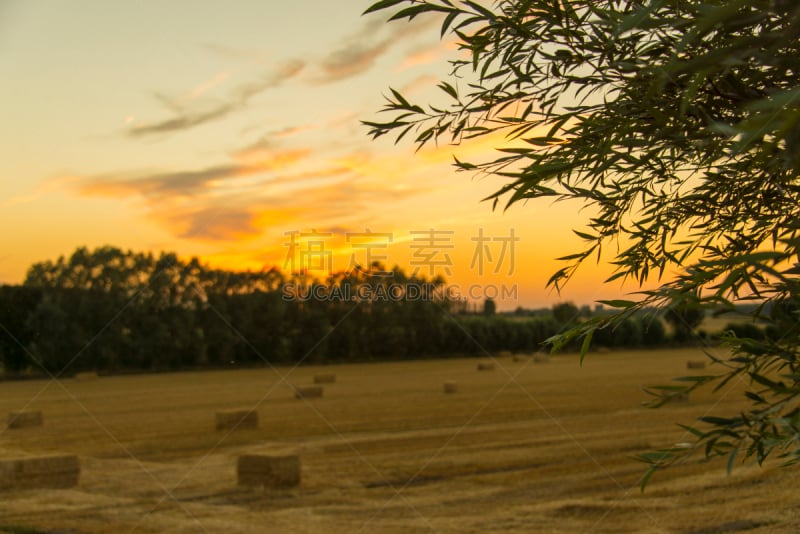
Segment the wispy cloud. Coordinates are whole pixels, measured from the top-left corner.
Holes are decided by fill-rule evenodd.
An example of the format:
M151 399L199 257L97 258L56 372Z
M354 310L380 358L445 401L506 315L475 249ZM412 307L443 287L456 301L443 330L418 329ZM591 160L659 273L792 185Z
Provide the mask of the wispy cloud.
M147 218L179 238L215 242L249 239L261 236L270 229L303 228L312 225L346 226L368 220L383 204L426 192L422 188L405 189L390 180L378 180L371 170L379 161L371 162L368 152L311 160L312 150L306 147L280 148L263 139L229 153L230 161L198 168L167 171L146 171L124 172L87 176L74 176L60 182L83 196L126 199L143 208Z
M189 100L193 100L201 96L210 90L215 88L225 82L230 76L230 72L226 71L215 74L214 77L200 84L194 88L186 95L185 99Z
M288 182L282 179L276 184L264 184L249 194L235 193L203 197L187 203L170 197L149 204L149 218L180 238L214 242L251 239L261 236L266 232L281 233L295 229L323 225L334 227L344 227L369 218L370 212L387 199L386 189L361 183L354 177L343 174L340 169L329 171L322 168L305 182L294 176L290 188L284 187ZM338 178L315 184L308 183L325 174ZM419 192L404 191L399 196L410 196Z
M262 230L258 226L256 209L240 201L231 202L226 205L182 206L173 206L169 211L155 210L150 212L149 217L160 226L165 227L176 236L181 238L205 241L233 241L248 238L260 234Z
M420 75L410 82L401 88L401 93L408 94L427 88L435 86L439 80L438 78L432 75Z
M39 194L30 194L26 195L21 195L10 197L2 202L1 206L6 207L10 207L19 205L26 204L36 201L40 196Z
M381 31L387 26L382 19L374 18L367 21L360 30L347 37L332 51L320 61L319 66L321 73L313 78L313 82L319 84L331 83L356 76L370 70L378 58L387 53L395 44L404 42L405 37L419 33L436 23L435 19L427 19L391 26L388 34Z
M365 21L360 29L345 38L319 59L291 59L273 67L262 77L236 85L222 97L211 98L206 95L224 84L229 84L232 76L230 71L220 72L178 97L172 97L157 91L152 95L168 112L168 117L151 121L134 120L132 115L126 119L126 132L128 136L136 138L180 132L223 119L247 106L252 98L270 89L276 88L296 77L305 70L311 71L305 81L313 85L332 83L357 76L370 70L381 56L385 55L398 43L406 43L406 37L420 33L437 22L433 19L429 19L388 26L380 18L370 18ZM255 50L245 50L214 43L202 45L206 49L224 57L264 64L266 52ZM292 135L294 131L286 130L283 135Z
M397 70L404 70L419 66L435 63L439 63L450 53L458 49L456 41L451 39L446 41L441 41L432 45L423 45L412 50L407 54L399 65Z
M197 169L172 172L141 172L100 175L83 179L78 186L80 193L91 196L124 197L131 195L139 195L143 197L158 199L176 196L196 196L215 186L217 182L273 171L281 171L291 167L296 162L310 155L309 149L291 149L267 154L262 151L259 158L244 158L240 161Z
M322 126L314 124L301 124L303 125L292 126L286 127L272 133L275 138L283 139L295 136L308 131L319 129Z
M351 35L335 49L322 59L320 66L322 73L317 79L317 83L327 83L351 77L363 73L372 67L376 59L386 52L390 47L392 41L387 37L375 39L383 23L374 19L362 27L360 31Z
M157 121L143 124L133 123L127 130L128 135L132 137L142 137L157 134L171 133L185 130L223 118L245 107L253 97L269 89L277 87L300 73L305 66L305 61L295 59L286 62L273 69L260 79L241 84L236 87L221 101L209 102L198 97L214 85L199 86L189 93L195 97L183 102L178 102L158 93L154 96L172 113L171 117Z

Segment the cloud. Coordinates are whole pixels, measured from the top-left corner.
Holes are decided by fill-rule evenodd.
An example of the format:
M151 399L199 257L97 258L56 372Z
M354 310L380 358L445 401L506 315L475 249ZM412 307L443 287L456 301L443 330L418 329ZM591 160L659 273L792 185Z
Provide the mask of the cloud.
M211 79L200 84L191 90L185 98L191 100L198 98L208 91L218 86L226 81L230 76L230 72L225 71L217 74Z
M65 184L84 196L102 196L132 201L143 209L147 218L179 238L208 242L238 241L256 238L276 229L283 231L311 227L346 227L366 223L382 210L385 204L428 192L424 187L404 188L390 180L377 180L369 171L368 155L356 154L326 161L306 170L311 150L304 148L289 149L262 153L260 158L251 160L242 155L255 148L251 146L232 153L230 162L200 168L165 172L128 172L70 178Z
M237 106L232 103L224 104L205 110L195 110L186 112L182 112L176 117L157 122L137 126L133 126L128 130L128 134L133 137L141 137L153 134L164 133L186 130L226 116L234 110L242 106Z
M425 45L416 48L410 51L399 65L398 70L404 70L419 66L430 64L438 64L442 62L444 57L453 51L458 49L457 42L452 39L445 41L441 41L433 45Z
M256 225L257 215L254 209L246 205L233 205L214 206L216 205L180 209L176 207L167 212L151 212L151 218L160 225L169 229L180 238L208 241L225 241L238 240L260 234L262 230Z
M2 203L2 207L9 207L26 204L36 201L41 196L38 194L30 194L28 195L24 195L14 196L7 199Z
M178 237L187 239L216 242L253 239L271 230L281 233L297 229L314 227L318 229L346 228L356 221L369 220L371 210L380 202L386 202L387 191L381 188L360 183L354 177L345 175L340 170L329 172L323 169L314 174L316 178L322 175L339 176L335 181L327 180L321 185L308 183L296 176L292 179L293 187L288 188L270 183L264 184L250 194L233 193L198 199L190 203L171 198L150 203L148 217ZM414 195L419 192L406 191L392 194L393 199ZM285 185L287 180L278 182Z
M301 125L286 127L272 133L274 137L283 139L295 136L308 131L319 129L321 125L311 124L305 124Z
M421 32L437 22L434 18L429 18L406 23L400 23L390 26L390 33L379 37L383 28L388 27L382 19L371 19L357 32L344 39L342 43L320 61L319 67L322 72L313 79L314 83L321 84L331 83L356 76L370 70L378 58L385 54L397 43L402 43L404 38Z
M438 77L431 75L420 75L400 89L401 94L409 94L435 86L439 81Z
M258 80L241 84L233 89L222 102L207 103L199 98L202 93L214 86L212 79L211 85L202 90L202 86L193 90L190 94L201 91L192 98L188 99L188 105L176 101L158 93L154 95L174 116L155 122L140 124L134 124L126 131L130 137L142 137L150 135L176 132L186 130L210 122L221 119L232 113L245 107L253 97L269 89L277 87L288 80L298 75L305 68L305 62L296 59L288 61L274 69ZM219 85L224 79L224 77L215 84Z
M1 201L0 206L7 208L33 203L53 192L59 190L72 187L81 178L70 175L66 175L54 176L44 180L33 186L29 193L9 197Z
M237 162L206 167L201 169L170 172L142 172L100 175L82 180L78 187L80 193L91 196L120 197L124 198L133 195L159 200L165 197L184 196L196 196L215 186L217 182L273 171L286 169L310 155L310 149L294 149L268 153L260 151L258 157L244 158Z
M378 43L355 43L341 48L328 55L320 64L323 73L318 79L318 83L329 83L352 77L367 71L374 65L375 60L386 52L390 46L390 41L386 39Z

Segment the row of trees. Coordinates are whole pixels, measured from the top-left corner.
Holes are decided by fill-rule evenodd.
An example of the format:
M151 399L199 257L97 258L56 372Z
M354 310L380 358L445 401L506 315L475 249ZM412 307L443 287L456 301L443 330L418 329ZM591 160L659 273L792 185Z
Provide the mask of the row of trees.
M160 370L259 364L322 363L465 354L482 354L499 350L540 351L545 341L582 318L577 307L567 303L554 306L550 314L531 317L459 314L462 307L448 299L444 280L409 276L396 267L388 276L376 276L365 270L334 274L324 281L312 280L300 274L287 277L276 269L259 272L234 272L210 269L194 259L182 262L175 254L142 254L106 247L94 250L78 249L71 257L32 265L23 286L0 286L0 354L5 371L12 373L44 369L51 373L70 373L87 369L104 371L137 370ZM663 344L667 339L662 321L633 317L615 328L597 334L597 343L609 347L632 347Z

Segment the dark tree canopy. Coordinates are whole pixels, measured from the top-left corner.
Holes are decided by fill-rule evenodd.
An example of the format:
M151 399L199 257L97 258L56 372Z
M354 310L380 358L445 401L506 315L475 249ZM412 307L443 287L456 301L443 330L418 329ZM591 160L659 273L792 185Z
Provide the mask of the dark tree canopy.
M487 316L493 316L496 312L496 304L494 300L488 297L484 302L483 309L483 313Z
M393 132L398 140L409 134L416 143L451 142L500 133L509 141L483 162L455 162L458 169L500 176L507 181L489 200L507 207L524 200L546 197L580 202L588 208L584 226L574 231L585 243L548 282L559 289L586 259L608 260L617 268L612 278L657 285L635 299L606 302L620 312L614 317L588 320L553 340L557 347L582 336L585 351L597 329L612 328L643 307L686 309L687 303L705 312L724 312L750 302L751 317L782 334L771 342L730 336L730 356L718 362L708 376L684 377L680 383L688 391L714 381L718 387L740 377L749 384L750 411L703 419L692 431L699 442L692 448L669 448L641 456L654 471L699 449L707 456L727 455L730 466L740 452L761 462L773 451L792 464L800 458L800 329L796 303L800 298L800 3L792 0L501 0L490 4L463 0L381 0L366 11L389 10L391 21L433 15L441 17L441 33L453 35L467 58L452 60L452 75L439 83L447 105L418 105L393 89L383 112L388 120L366 122L374 138Z

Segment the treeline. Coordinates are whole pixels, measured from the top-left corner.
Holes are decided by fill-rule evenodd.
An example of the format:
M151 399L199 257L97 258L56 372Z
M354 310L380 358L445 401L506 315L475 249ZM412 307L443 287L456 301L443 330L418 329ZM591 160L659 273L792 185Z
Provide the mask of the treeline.
M6 374L45 370L50 373L85 371L171 370L232 365L318 363L398 359L505 351L541 351L544 341L581 317L581 311L569 304L558 305L546 316L516 317L490 313L465 315L463 303L449 299L444 279L409 276L398 268L386 272L378 264L365 271L338 272L321 281L299 274L287 276L275 268L258 272L234 272L207 268L197 260L184 261L169 252L156 255L103 247L93 251L79 248L69 257L32 265L22 286L0 286L0 356ZM656 346L668 341L661 321L633 317L614 330L596 332L594 344L610 347Z

